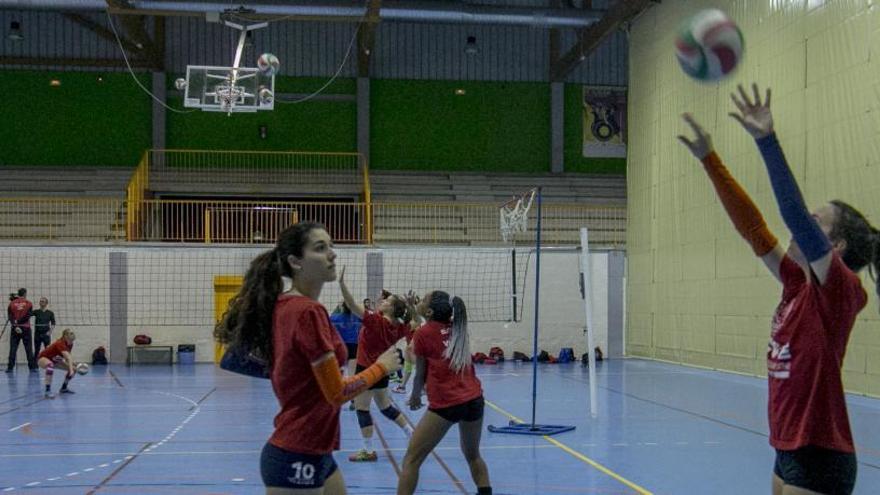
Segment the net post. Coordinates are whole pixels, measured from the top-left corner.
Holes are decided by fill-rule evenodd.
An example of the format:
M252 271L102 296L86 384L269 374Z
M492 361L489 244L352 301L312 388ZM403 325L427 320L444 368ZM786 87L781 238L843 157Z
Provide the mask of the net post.
M532 383L532 427L535 427L536 409L537 365L539 328L539 315L540 273L541 241L542 213L542 188L539 186L536 193L537 197L537 212L536 235L536 260L535 293L534 325L533 340L533 349L532 362L533 366Z
M580 259L580 264L582 287L582 298L584 302L588 362L590 395L590 413L593 418L598 417L597 408L597 396L595 368L594 341L594 331L592 313L592 302L590 298L591 291L590 272L590 259L588 237L588 229L584 227L580 229L581 254Z

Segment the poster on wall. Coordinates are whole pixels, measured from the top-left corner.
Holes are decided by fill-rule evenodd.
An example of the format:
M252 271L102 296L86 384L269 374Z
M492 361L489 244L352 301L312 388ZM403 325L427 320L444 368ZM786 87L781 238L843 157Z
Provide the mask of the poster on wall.
M583 111L583 157L626 158L626 88L616 87L584 86L582 99Z

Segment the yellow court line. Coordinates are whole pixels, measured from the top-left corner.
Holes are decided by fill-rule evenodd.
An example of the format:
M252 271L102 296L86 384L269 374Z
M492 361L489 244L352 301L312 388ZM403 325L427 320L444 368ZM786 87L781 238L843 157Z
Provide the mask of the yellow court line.
M588 464L598 470L634 490L641 495L654 495L650 491L624 478L608 468L549 436L543 434L542 438L576 458ZM506 416L515 421L522 423L527 423L506 411L490 401L484 399L486 404L501 414Z

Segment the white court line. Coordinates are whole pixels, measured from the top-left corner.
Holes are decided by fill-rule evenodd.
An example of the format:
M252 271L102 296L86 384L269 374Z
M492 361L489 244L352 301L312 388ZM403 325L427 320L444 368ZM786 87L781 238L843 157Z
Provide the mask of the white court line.
M24 427L31 425L30 421L20 425L9 429L8 431L11 432L15 431Z
M174 451L158 452L154 451L143 455L158 456L179 456L202 455L225 455L258 454L262 450L257 449L253 450L213 451ZM125 452L100 452L96 453L55 453L33 454L1 454L0 458L78 457L95 456L115 456L129 454ZM527 448L541 449L554 448L552 445L538 445L525 444L521 445L489 446L480 446L481 450L513 450ZM441 447L437 446L434 450L447 451L460 451L460 446ZM394 452L406 452L406 447L390 448L387 451ZM342 449L337 452L344 453L355 453L359 449ZM117 464L132 457L130 455L123 459L116 459L112 463ZM597 446L597 444L582 444L586 446Z

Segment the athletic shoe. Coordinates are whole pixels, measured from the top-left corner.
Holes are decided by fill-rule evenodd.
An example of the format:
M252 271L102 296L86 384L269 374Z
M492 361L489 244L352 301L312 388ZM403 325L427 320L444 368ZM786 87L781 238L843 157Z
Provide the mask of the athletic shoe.
M45 392L44 394L44 398L47 399L54 399L55 397L55 395L49 392Z
M349 457L349 462L377 462L378 458L376 451L368 452L362 449L357 452Z
M75 394L75 392L74 391L70 389L65 387L65 388L60 389L59 393L64 394Z
M13 368L7 368L5 371L5 373L11 373L13 372Z
M400 385L396 387L391 390L395 393L401 394L405 394L406 392L406 387L402 385Z

